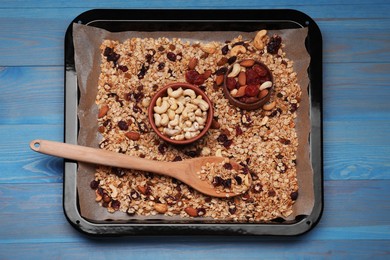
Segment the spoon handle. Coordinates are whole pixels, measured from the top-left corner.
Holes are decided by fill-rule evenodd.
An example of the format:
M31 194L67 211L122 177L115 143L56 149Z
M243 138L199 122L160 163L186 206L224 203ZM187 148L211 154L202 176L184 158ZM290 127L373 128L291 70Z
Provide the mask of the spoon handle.
M30 144L30 148L35 151L45 154L68 159L89 163L124 168L128 168L156 173L171 176L172 171L174 171L172 163L150 160L122 154L100 149L81 146L66 143L44 140L33 140Z

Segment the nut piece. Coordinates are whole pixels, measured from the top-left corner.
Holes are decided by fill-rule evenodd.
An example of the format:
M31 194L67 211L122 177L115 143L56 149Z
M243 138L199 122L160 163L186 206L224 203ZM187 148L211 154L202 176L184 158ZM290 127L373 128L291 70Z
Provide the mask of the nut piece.
M158 203L157 202L154 206L154 208L158 213L163 214L167 212L168 208L166 204Z
M224 75L219 75L217 76L215 81L217 86L219 86L223 83L224 79Z
M241 86L238 90L235 96L233 97L241 97L245 96L246 86Z
M200 45L200 49L203 51L209 54L212 54L216 52L217 48L217 47L216 43L212 42L209 43Z
M191 207L186 207L184 210L189 216L196 217L198 216L198 213L196 209Z
M228 75L228 77L235 77L240 73L241 69L241 68L240 64L236 63L233 66L232 70Z
M99 110L98 114L98 118L100 118L104 117L107 113L109 109L108 105L103 105Z
M255 61L256 60L251 59L248 59L241 61L240 64L242 67L247 67L245 68L249 67L252 67L254 65Z
M261 90L269 88L273 87L272 86L272 82L271 81L267 81L262 84L261 85L259 89Z
M264 44L263 39L266 35L267 34L267 30L260 30L256 35L253 41L253 45L256 49L261 50L263 49L265 45Z
M139 140L140 138L140 133L134 131L130 131L130 132L125 133L125 136L129 139L135 141Z
M188 65L188 69L193 70L194 70L198 63L198 59L196 57L192 57L194 58L191 58Z
M235 46L231 49L230 53L232 56L236 56L241 53L246 53L246 48L242 45L237 45Z
M246 85L246 73L243 71L241 71L238 75L238 82L240 85L241 86Z
M263 107L264 110L268 111L272 110L275 106L276 105L275 101L271 101L273 102L267 102Z

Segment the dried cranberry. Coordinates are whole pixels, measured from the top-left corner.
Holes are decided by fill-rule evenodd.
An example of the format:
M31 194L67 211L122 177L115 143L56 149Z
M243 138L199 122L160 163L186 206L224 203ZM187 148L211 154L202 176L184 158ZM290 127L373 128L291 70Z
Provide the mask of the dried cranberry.
M281 41L282 41L281 37L277 35L273 35L267 45L267 52L273 54L277 54L279 49L281 45Z
M175 53L171 52L168 52L167 54L167 58L171 61L175 62L177 57Z
M110 202L111 201L111 197L106 193L103 193L103 201L106 202Z
M185 73L185 78L188 83L193 84L194 84L194 83L196 79L199 75L200 74L196 71L194 70L190 70Z
M283 138L281 138L280 141L282 144L287 145L291 144L291 141L287 139Z
M228 77L226 80L226 86L228 90L232 90L236 88L236 86L237 82L235 78L231 77Z
M118 126L120 129L125 131L128 130L128 124L124 121L122 120L118 122Z
M267 69L262 65L259 65L257 64L253 66L252 69L257 73L259 77L265 77L268 73Z
M279 154L275 157L278 159L283 159L285 157L281 154Z
M224 168L228 170L232 170L233 168L232 164L230 163L225 163L223 166Z
M216 176L214 177L212 182L213 186L218 187L216 186L221 186L223 184L223 180L220 176Z
M116 62L119 60L120 56L120 55L114 52L112 53L108 56L107 57L107 61L111 61L115 63Z
M160 62L157 67L159 71L160 70L163 70L165 66L165 63L164 62Z
M290 197L293 201L297 200L298 196L298 191L293 191L295 192L291 192Z
M256 97L259 93L260 91L258 86L256 85L247 85L247 87L245 89L245 95L251 97Z
M247 84L256 85L260 84L261 80L261 79L257 73L254 69L247 69L245 73L246 75L246 82Z
M99 186L99 181L97 180L93 180L92 182L91 180L90 187L90 188L96 190Z
M115 210L119 210L120 206L120 201L116 200L112 200L111 203L111 207Z
M204 83L206 79L204 75L202 74L200 74L196 76L194 80L193 84L198 85L200 85Z
M226 55L227 54L229 50L229 46L228 45L224 45L226 46L222 47L221 51L223 55Z
M133 95L136 102L140 102L144 97L144 93L142 92L136 92L138 93L134 93L134 95Z
M269 190L268 192L268 196L270 197L274 197L276 194L277 193L273 190Z
M106 57L110 55L112 52L113 54L113 49L109 47L106 47L103 53L104 56Z

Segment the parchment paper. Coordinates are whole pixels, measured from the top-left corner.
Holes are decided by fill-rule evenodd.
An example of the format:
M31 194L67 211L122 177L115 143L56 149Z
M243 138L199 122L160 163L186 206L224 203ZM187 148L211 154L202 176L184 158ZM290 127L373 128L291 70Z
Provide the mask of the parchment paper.
M244 39L252 39L256 32L200 32L126 32L112 33L105 30L90 26L73 24L73 35L75 54L75 62L80 93L79 109L78 113L80 125L78 143L85 146L98 147L99 139L97 128L97 117L98 111L95 101L100 70L100 52L99 48L104 39L118 40L122 42L131 37L148 37L153 38L164 37L171 38L175 37L191 41L223 41L242 35ZM289 59L294 61L294 66L302 92L300 106L297 112L296 128L299 142L297 157L297 176L299 188L299 196L293 207L293 212L286 220L294 219L298 215L310 215L314 205L313 171L311 166L309 150L310 118L309 112L310 104L308 90L309 79L307 74L310 58L305 47L305 39L307 35L307 28L301 29L292 29L269 31L271 35L275 33L281 36L285 45L284 49ZM129 216L122 212L108 213L106 209L98 205L95 201L95 194L88 184L94 179L95 167L91 165L80 163L78 168L77 179L80 212L82 216L92 221L113 220L130 220ZM137 219L156 219L177 220L179 217L171 218L160 216L153 217L141 217Z

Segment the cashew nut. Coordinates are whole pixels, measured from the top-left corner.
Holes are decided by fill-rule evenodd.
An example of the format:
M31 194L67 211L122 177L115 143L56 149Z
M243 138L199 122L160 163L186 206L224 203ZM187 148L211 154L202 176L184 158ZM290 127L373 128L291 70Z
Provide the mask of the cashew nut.
M174 98L170 98L169 97L168 102L170 106L170 109L175 110L179 107L178 106L177 102Z
M196 98L196 94L194 90L190 89L187 89L183 91L183 95L186 96L190 96L191 99L195 99Z
M202 112L201 109L198 108L195 112L195 115L198 116L202 116Z
M186 132L184 135L185 139L190 139L196 136L201 132L197 131L195 132Z
M179 88L174 91L173 90L172 88L168 88L167 90L168 96L175 98L177 98L182 95L183 91L183 90L181 87Z
M169 103L165 100L163 100L161 105L159 106L155 106L154 108L154 112L159 113L157 114L162 114L166 112L167 111L169 107Z
M144 108L145 106L145 108L149 106L151 100L150 97L145 97L142 101L142 103L141 103Z
M178 107L175 111L176 114L181 114L183 112L184 108L185 108L183 103L181 102L177 102Z
M169 118L167 114L161 114L161 123L160 121L161 126L167 126L169 122Z
M171 137L179 133L181 131L177 129L164 128L163 133L168 136Z
M161 125L161 118L160 114L154 113L154 120L156 127L160 127Z
M262 85L261 83L260 89L259 87L260 91L264 89L266 89L272 87L272 82L270 81L265 81Z
M174 112L171 108L169 109L168 109L167 113L170 120L174 120L176 114L175 111Z
M205 100L201 99L195 99L191 101L193 102L191 103L198 105L199 108L203 111L207 111L209 109L209 105Z
M233 66L232 70L228 75L228 77L235 77L240 73L241 69L241 67L239 63L235 63Z
M197 116L195 119L197 123L201 124L199 125L204 125L206 121L206 119L202 117Z
M181 135L176 135L172 138L175 140L184 140L185 139L184 134L179 134Z
M267 34L267 30L260 30L256 35L253 41L253 45L256 49L260 50L264 48L265 45L264 44L263 39L266 35Z
M265 104L264 104L262 108L267 111L268 111L272 110L275 106L276 105L275 101L271 101L273 102L268 102Z
M230 53L232 56L236 56L241 53L244 54L242 53L246 53L246 48L242 45L238 45L234 46L231 50Z
M217 47L216 43L213 42L209 42L211 43L203 44L200 46L201 50L209 54L212 54L216 52L217 48Z
M156 106L161 106L162 102L162 98L160 96L156 101Z
M169 127L174 127L179 125L179 115L175 115L173 121L171 118L171 120L168 124Z

